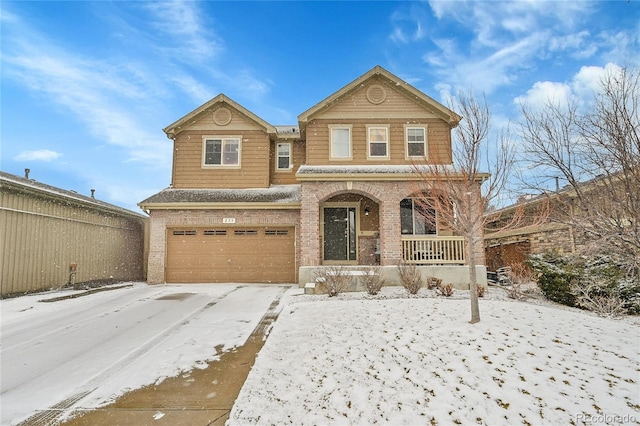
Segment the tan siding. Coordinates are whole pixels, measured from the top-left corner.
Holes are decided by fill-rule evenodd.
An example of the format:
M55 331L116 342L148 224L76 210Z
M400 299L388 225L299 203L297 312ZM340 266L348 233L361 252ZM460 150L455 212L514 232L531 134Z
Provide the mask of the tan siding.
M270 182L275 185L285 185L298 183L295 175L299 167L306 163L306 145L305 141L293 141L292 144L293 153L292 157L293 167L291 171L276 171L276 157L275 150L278 142L271 143L270 158L271 177Z
M173 187L178 188L248 188L269 187L269 157L270 141L266 132L253 130L241 132L229 129L222 131L186 131L179 134L174 143L174 166ZM231 136L241 136L241 168L202 168L203 136L216 136L214 135Z
M181 131L203 131L228 132L231 128L235 131L246 131L261 130L261 127L256 123L234 109L227 105L221 107L228 108L231 112L231 121L225 125L219 125L214 122L213 116L213 112L217 110L221 105L215 105L215 106L198 114L190 123L182 127Z
M122 216L67 202L63 199L35 196L29 192L8 190L3 186L0 219L2 226L2 249L1 296L61 287L69 282L69 264L77 263L76 283L98 280L143 280L144 218Z
M364 84L358 89L345 95L329 108L321 113L317 118L326 119L342 119L346 117L365 119L421 119L437 118L433 111L428 110L422 105L417 103L383 80L374 78ZM367 90L373 85L379 85L385 88L386 95L386 99L382 102L378 104L371 103L367 97Z
M307 156L309 165L341 164L368 165L398 165L411 163L405 156L405 125L422 126L427 127L427 149L430 162L436 162L451 163L451 147L449 126L440 119L410 120L344 120L322 120L313 120L307 127ZM352 160L330 160L329 141L329 126L337 124L352 125ZM389 146L390 158L383 160L372 160L367 158L367 125L377 125L389 125Z
M437 116L429 106L410 97L381 79L373 78L354 91L343 96L327 109L318 113L308 124L306 132L308 165L343 164L397 165L412 163L406 159L405 138L405 125L427 126L427 141L428 161L435 163L451 163L451 149L450 128L447 122ZM329 125L340 125L338 124L352 125L352 159L347 161L343 160L329 160ZM389 125L390 150L390 159L371 160L367 159L367 125ZM374 85L383 87L386 95L384 101L377 104L370 101L367 96L367 91Z

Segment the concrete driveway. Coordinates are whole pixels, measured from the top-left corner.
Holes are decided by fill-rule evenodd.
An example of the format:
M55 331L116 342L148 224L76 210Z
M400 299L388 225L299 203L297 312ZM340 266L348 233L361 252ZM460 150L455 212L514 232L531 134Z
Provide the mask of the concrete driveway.
M110 290L93 293L79 293L35 295L1 301L2 319L1 364L1 424L54 424L74 413L88 411L115 401L128 391L180 382L182 388L197 381L195 377L222 358L226 359L243 347L252 334L263 334L266 320L271 320L277 315L280 298L293 287L273 285L198 284L149 286L138 283ZM175 387L167 397L174 410L201 415L203 406L175 396ZM178 424L182 423L147 400L148 422L156 424ZM210 424L220 413L210 412L194 423L190 421L182 424ZM218 393L206 386L201 391L203 401L214 400ZM131 422L115 422L119 424L146 424L143 418ZM214 385L217 379L208 380L207 385ZM257 347L249 350L254 358ZM106 424L115 424L113 417ZM89 424L100 424L96 419Z

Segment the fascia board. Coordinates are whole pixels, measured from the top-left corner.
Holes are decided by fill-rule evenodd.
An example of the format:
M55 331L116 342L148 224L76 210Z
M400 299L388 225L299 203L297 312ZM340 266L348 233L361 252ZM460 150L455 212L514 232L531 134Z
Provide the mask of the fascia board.
M140 208L146 210L219 210L224 209L235 210L239 209L246 210L283 210L300 209L300 203L217 203L185 203L139 203Z
M298 181L386 181L421 181L428 180L433 181L440 180L455 181L464 179L463 175L451 175L444 177L433 176L433 179L429 179L429 176L425 176L414 173L396 173L392 174L388 173L371 174L347 173L342 174L330 173L314 173L312 174L304 174L296 176ZM477 176L477 181L483 181L491 175L482 173Z

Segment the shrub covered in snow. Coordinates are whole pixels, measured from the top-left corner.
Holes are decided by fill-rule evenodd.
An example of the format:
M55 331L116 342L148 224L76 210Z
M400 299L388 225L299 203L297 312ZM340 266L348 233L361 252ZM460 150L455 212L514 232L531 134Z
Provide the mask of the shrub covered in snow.
M526 264L531 267L538 284L542 292L547 299L569 306L575 306L575 297L571 290L571 286L578 280L580 273L573 262L567 257L551 252L530 256Z
M627 313L640 314L640 283L636 277L629 276L615 258L609 255L574 256L562 256L555 253L545 253L540 255L531 255L527 262L533 270L539 286L544 295L550 300L570 306L574 306L593 311L601 315L613 316Z

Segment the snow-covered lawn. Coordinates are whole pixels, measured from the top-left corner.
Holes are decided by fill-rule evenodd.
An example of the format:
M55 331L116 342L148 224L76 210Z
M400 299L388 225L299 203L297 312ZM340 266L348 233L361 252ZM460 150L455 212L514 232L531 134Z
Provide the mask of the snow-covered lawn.
M385 288L380 296L373 297L362 294L344 294L336 298L300 295L292 297L281 313L234 406L228 424L426 424L547 425L570 424L638 424L640 420L640 322L638 318L616 320L597 317L585 312L543 303L520 302L504 298L500 289L491 289L488 296L480 301L481 323L469 325L469 301L465 292L452 299L438 297L431 291L421 290L422 297L406 297L402 288Z

